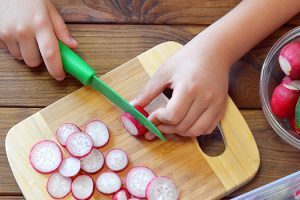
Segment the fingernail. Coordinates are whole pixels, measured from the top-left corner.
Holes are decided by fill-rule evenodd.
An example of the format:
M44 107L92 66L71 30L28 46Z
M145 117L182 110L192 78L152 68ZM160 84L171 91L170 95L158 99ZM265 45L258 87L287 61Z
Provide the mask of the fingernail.
M60 81L64 80L65 76L61 76L63 77L56 77L57 82L58 81Z
M72 37L71 36L70 41L71 43L76 44L77 44L77 41Z
M131 105L135 105L137 101L136 97L135 99L134 99L129 102Z

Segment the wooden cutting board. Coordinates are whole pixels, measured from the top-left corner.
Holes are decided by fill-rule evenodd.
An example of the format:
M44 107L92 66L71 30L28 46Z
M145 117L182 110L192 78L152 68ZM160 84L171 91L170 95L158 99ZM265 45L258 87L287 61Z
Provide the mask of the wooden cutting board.
M178 187L181 199L191 200L208 199L218 199L228 194L248 182L255 176L260 163L259 154L255 141L250 130L240 112L229 97L226 112L221 122L222 132L226 147L225 152L215 157L206 156L199 147L196 139L190 138L185 138L173 135L167 137L168 141L163 143L159 140L150 142L130 136L121 125L120 118L122 111L115 106L100 94L87 87L83 87L63 98L14 126L9 132L6 138L6 153L14 176L25 198L29 200L40 200L50 199L45 187L48 176L37 173L29 164L28 157L31 147L38 141L45 139L55 140L55 132L57 127L63 123L70 122L77 124L81 127L89 120L100 119L108 125L111 135L110 143L100 150L105 154L108 149L115 147L121 148L128 153L130 161L129 167L119 175L123 178L132 166L141 165L147 166L154 170L158 175L171 177ZM173 42L167 42L153 48L106 74L100 77L128 100L133 99L161 64L181 48L180 44ZM162 95L146 108L150 111L166 103L166 98ZM111 199L111 196L105 196L96 191L92 199ZM71 194L65 198L71 200ZM106 166L100 173L107 170ZM94 174L94 179L100 174ZM66 151L62 148L65 155Z

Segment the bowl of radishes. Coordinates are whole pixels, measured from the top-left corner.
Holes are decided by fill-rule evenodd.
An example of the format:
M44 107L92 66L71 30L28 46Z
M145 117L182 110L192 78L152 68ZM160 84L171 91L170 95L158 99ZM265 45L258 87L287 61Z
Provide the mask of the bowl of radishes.
M287 142L300 150L300 74L300 26L287 33L275 43L269 52L263 64L260 81L260 98L263 111L270 124L277 134Z

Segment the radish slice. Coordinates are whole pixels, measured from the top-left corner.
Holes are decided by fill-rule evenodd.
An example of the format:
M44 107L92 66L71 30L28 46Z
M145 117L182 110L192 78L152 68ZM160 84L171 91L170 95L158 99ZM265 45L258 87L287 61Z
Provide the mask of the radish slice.
M85 129L85 132L92 138L94 147L98 148L101 147L102 147L108 143L110 137L109 132L107 127L103 122L96 120L88 123Z
M167 177L156 177L149 183L146 190L146 194L147 200L167 199L170 200L177 200L178 198L178 192L175 185L172 180Z
M62 161L62 153L60 148L55 142L48 140L44 140L35 144L32 148L29 155L29 159L32 166L35 170L41 173L50 173L56 170L60 165Z
M85 156L91 152L93 145L92 140L89 135L86 134L82 132L76 132L74 133L73 133L68 137L66 145L68 152L73 156L79 158L81 158Z
M119 176L116 173L112 172L106 172L101 174L100 174L98 178L97 179L96 184L97 188L101 193L106 194L111 194L117 192L121 187L121 180Z
M67 123L62 125L57 129L56 134L57 138L60 144L65 147L66 145L67 138L73 133L75 132L79 132L80 130L81 129L74 124L70 123Z
M109 168L114 171L120 171L126 168L128 164L128 159L127 154L123 151L119 149L113 149L109 151L106 157L106 163L108 167Z
M146 167L133 167L129 172L126 177L126 186L129 192L134 196L140 198L145 198L146 188L150 181L156 177L156 176L153 171Z
M112 200L126 200L130 199L131 195L130 194L126 188L121 188L120 190L113 195Z
M80 170L81 164L79 159L72 157L66 157L62 162L59 168L59 173L64 176L67 177L72 177L78 174Z
M53 174L49 176L47 184L47 190L50 196L56 199L64 198L65 197L70 193L71 189L71 185L72 181L71 178L65 177L60 174L56 172L56 173Z
M95 173L97 172L103 167L104 163L104 157L102 153L98 150L94 148L86 157L81 158L81 169L88 173Z
M94 191L94 182L92 178L90 176L86 175L79 175L73 180L71 188L72 194L74 198L82 200L89 199L92 195Z

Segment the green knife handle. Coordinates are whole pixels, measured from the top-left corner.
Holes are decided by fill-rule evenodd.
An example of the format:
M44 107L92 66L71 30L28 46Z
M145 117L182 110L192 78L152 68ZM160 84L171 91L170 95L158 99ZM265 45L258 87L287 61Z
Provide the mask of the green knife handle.
M92 77L96 74L94 70L81 58L73 51L65 45L60 41L58 41L62 60L63 67L66 72L70 74L77 79L84 85L88 85L90 82Z

